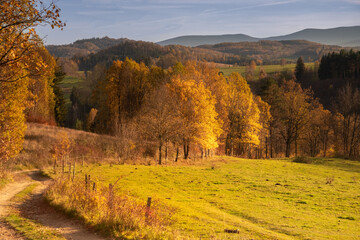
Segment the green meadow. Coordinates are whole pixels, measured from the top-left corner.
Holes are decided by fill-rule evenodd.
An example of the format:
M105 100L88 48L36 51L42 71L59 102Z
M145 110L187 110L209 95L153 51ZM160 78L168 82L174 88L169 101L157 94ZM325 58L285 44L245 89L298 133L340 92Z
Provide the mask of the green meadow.
M65 76L63 80L60 85L64 93L64 96L66 104L67 105L71 104L70 98L71 92L73 87L80 87L81 89L81 85L84 81L84 80L78 77L70 76Z
M269 65L257 66L255 72L254 71L255 79L258 79L260 70L260 68L263 68L267 74L272 74L277 72L288 71L292 71L295 69L296 65L297 64L287 64L283 66L279 65ZM220 68L220 71L226 76L230 75L233 72L237 72L245 76L246 66L239 66L235 67L228 67ZM308 67L313 67L314 65L314 63L305 63L305 66Z
M360 239L360 162L337 159L314 159L312 164L296 163L289 159L265 160L242 159L227 157L218 157L202 164L190 166L177 166L173 165L163 166L128 165L91 165L78 169L78 175L87 173L100 185L106 186L117 181L116 189L144 200L151 197L176 208L175 221L168 230L190 238L219 239ZM240 233L226 233L225 230L236 230Z

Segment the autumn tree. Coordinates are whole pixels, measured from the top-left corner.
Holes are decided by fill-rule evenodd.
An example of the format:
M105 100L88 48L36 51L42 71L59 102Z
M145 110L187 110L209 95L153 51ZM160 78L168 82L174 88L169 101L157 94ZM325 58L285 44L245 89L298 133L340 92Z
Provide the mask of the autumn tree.
M342 137L340 137L342 144L342 150L344 155L349 157L353 157L359 154L360 132L360 94L358 89L354 89L349 83L342 88L338 92L334 105L335 110L338 115L338 119L340 127L338 134Z
M16 155L21 149L25 127L25 119L24 112L25 108L29 106L29 91L28 87L31 82L31 78L38 73L44 63L43 61L37 61L39 58L37 52L41 45L41 41L33 28L40 24L49 24L53 27L58 27L62 28L64 25L59 19L59 13L60 9L54 4L46 5L41 1L37 0L1 0L0 3L0 98L0 161L2 166L8 160Z
M263 157L263 153L265 150L265 154L267 158L268 156L268 139L270 132L270 125L272 117L270 111L270 105L266 102L261 99L261 97L257 96L254 98L258 108L259 108L260 114L259 122L261 126L259 134L259 144L257 148L257 158L261 158Z
M330 145L330 135L332 130L331 126L332 116L331 111L324 109L322 105L318 105L318 106L311 110L309 114L310 116L309 122L303 131L304 152L308 154L312 157L314 157L320 153L325 157L328 149Z
M145 140L152 142L157 142L159 156L158 159L158 163L162 165L162 157L163 147L165 143L169 141L176 142L178 138L182 131L181 127L183 124L180 115L178 102L173 94L166 85L162 85L150 94L145 97L145 101L139 116L138 124L141 134ZM178 150L177 153L178 156Z
M247 81L251 81L254 80L254 76L256 68L256 62L252 60L248 66L246 68L245 77Z
M277 92L277 100L271 105L271 109L277 112L271 115L274 117L272 121L277 121L280 123L279 127L279 131L285 143L285 156L290 158L291 151L291 147L294 142L295 146L295 155L297 154L298 146L297 144L299 139L300 134L302 133L310 118L310 112L314 107L315 102L311 91L307 89L302 89L300 85L292 80L288 81L284 81Z
M42 0L0 0L0 24L0 67L2 71L1 74L0 82L12 82L23 78L29 75L29 73L17 74L16 68L22 68L21 64L31 62L32 54L36 49L37 42L41 44L41 41L37 35L34 28L40 24L50 24L52 28L57 27L63 28L65 24L59 19L59 15L60 9L53 3L46 5Z
M144 96L150 87L149 78L149 68L142 63L139 64L132 60L127 59L124 61L115 61L111 67L107 71L105 79L99 84L100 89L99 93L103 96L100 98L104 101L101 105L97 116L99 121L98 126L98 131L111 133L120 136L125 127L127 122L136 115L137 112L139 111L144 100Z
M259 137L259 132L261 128L260 119L260 112L253 95L245 79L241 77L239 73L233 73L228 77L229 89L229 97L230 101L228 110L229 112L230 129L226 139L226 144L227 154L232 155L245 155L251 146L258 146L260 142Z
M181 126L182 132L182 141L184 148L184 159L188 158L190 143L198 144L203 151L207 149L215 149L218 145L218 138L222 132L221 128L221 124L218 119L218 114L215 109L216 100L209 89L206 88L204 77L200 71L198 71L196 66L189 63L185 67L180 64L174 65L172 76L170 82L170 89L176 96L180 105L180 114L183 121L183 126Z
M29 71L31 75L28 88L29 88L31 96L31 100L32 106L28 108L26 112L28 121L31 121L45 123L53 123L54 121L55 100L54 89L53 87L54 83L56 65L56 61L43 46L38 47L37 51L32 54L34 59L29 65Z

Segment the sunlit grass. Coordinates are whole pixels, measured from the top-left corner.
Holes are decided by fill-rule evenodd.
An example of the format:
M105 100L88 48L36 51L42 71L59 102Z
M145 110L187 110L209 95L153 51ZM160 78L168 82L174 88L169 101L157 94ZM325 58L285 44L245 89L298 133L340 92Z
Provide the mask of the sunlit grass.
M22 191L18 193L13 197L12 197L11 201L16 202L21 202L27 199L32 192L38 185L38 183L35 183L31 184L24 189Z
M257 66L255 71L254 73L255 79L258 79L259 77L260 68L263 68L267 74L271 74L276 72L289 71L287 70L292 71L295 69L296 65L297 64L287 64L283 66L279 65L269 65ZM225 76L229 75L233 72L237 72L245 76L246 68L246 66L239 66L237 67L230 67L220 68L220 70ZM314 65L314 63L305 63L305 66L308 67L313 67Z
M60 236L57 232L54 231L46 228L32 220L25 218L22 217L17 214L12 214L8 216L7 216L5 220L6 220L8 224L12 226L16 231L20 233L29 240L40 240L38 239L47 240L65 240L65 238Z
M290 160L253 160L224 157L222 162L218 157L215 162L199 166L151 166L129 165L105 165L101 166L93 165L81 169L82 173L90 173L99 184L107 185L120 179L117 185L118 190L135 196L141 199L145 199L149 196L163 200L168 204L177 208L176 222L171 228L181 231L183 235L188 235L196 237L208 237L229 238L235 234L224 234L224 229L239 229L241 237L264 239L270 238L283 239L294 238L307 239L355 239L360 237L360 184L360 163L351 161L335 159L323 159L315 164L309 164L295 163Z
M70 103L70 98L71 92L73 87L77 87L81 88L81 86L84 81L83 79L76 77L70 76L66 76L60 85L60 86L63 90L64 94L65 102L68 108L70 106L71 102Z
M19 233L29 240L40 240L38 239L47 240L65 240L65 238L55 231L46 227L35 221L21 216L17 213L13 213L5 217L5 221L11 226ZM30 195L38 184L39 183L33 183L28 186L13 197L12 197L11 201L20 204L27 200L30 196Z

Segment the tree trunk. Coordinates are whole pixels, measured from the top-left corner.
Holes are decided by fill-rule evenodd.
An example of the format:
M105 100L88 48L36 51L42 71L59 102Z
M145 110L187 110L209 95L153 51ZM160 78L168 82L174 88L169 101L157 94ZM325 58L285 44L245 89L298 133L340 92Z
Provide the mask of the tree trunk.
M166 143L165 150L165 160L167 160L168 156L168 146Z
M160 139L159 144L159 161L158 162L160 166L162 163L162 142Z
M265 150L266 160L268 157L268 137L266 137L265 140Z
M179 147L177 145L176 151L176 155L175 162L179 161L178 160L179 151Z
M184 159L187 159L188 158L189 150L189 144L188 143L184 143Z
M292 141L288 140L286 142L286 157L289 158L290 157L291 147L291 142Z

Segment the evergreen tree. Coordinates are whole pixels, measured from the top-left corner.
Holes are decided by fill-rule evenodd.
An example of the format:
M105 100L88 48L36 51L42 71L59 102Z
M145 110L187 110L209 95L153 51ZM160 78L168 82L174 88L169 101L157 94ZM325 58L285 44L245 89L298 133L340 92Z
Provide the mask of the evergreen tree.
M60 85L63 80L65 76L65 72L63 72L62 68L58 66L55 71L55 77L53 81L53 91L55 95L55 106L54 110L56 123L60 126L64 126L66 117L67 111L65 104L64 94L60 86Z
M303 61L302 57L299 57L297 61L296 68L295 67L295 72L296 80L299 82L301 82L305 72L305 65Z

